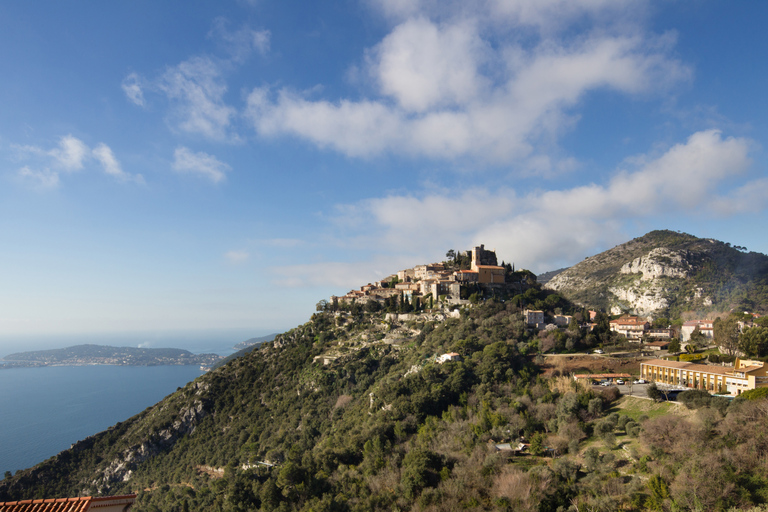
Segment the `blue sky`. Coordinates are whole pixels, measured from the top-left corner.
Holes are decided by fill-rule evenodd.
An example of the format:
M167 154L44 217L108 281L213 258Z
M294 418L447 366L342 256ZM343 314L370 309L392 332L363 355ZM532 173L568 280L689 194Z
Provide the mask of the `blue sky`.
M316 302L414 265L442 259L448 249L464 250L479 242L496 249L500 258L537 272L563 267L654 229L673 229L768 253L765 231L768 188L765 145L768 138L766 3L584 0L480 0L476 2L415 0L298 1L234 0L218 2L6 2L0 6L0 105L0 342L26 336L237 329L254 335L284 330L306 321Z

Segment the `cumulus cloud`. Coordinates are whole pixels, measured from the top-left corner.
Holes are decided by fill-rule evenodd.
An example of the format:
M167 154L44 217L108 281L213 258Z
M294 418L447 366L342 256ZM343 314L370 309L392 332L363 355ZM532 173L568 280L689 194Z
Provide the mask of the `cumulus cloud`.
M517 264L538 272L571 265L582 258L626 240L626 232L637 222L649 222L672 214L695 217L732 214L764 208L768 205L768 179L762 178L745 184L742 176L751 164L749 153L753 144L747 139L723 136L718 130L695 132L685 141L670 147L661 154L639 155L626 162L615 176L603 184L592 184L559 190L533 192L522 196L513 189L470 189L460 193L440 192L419 195L393 195L365 200L338 208L340 220L336 227L350 235L341 239L360 237L358 246L381 252L406 253L414 247L420 247L422 261L449 248L465 249L476 243L484 243ZM419 219L429 219L427 228ZM390 264L388 271L398 270ZM333 265L323 264L332 271ZM323 279L319 273L314 279Z
M476 97L484 87L486 79L478 74L478 67L484 63L485 55L489 50L486 44L480 37L473 23L467 22L446 26L439 26L424 18L409 20L398 26L376 47L371 58L370 70L378 81L383 94L394 98L400 107L409 112L423 112L434 107L451 107L465 104Z
M182 173L188 173L200 175L210 180L214 183L218 183L226 179L225 172L231 168L228 165L220 161L215 157L203 152L193 152L186 147L178 147L174 153L174 161L171 167L176 171Z
M502 2L485 2L467 17L436 20L428 16L430 9L422 6L399 22L385 38L366 53L366 68L377 89L366 99L317 100L287 88L256 87L248 97L246 113L258 133L264 136L293 135L353 157L368 157L385 152L440 159L466 158L500 164L528 162L527 169L550 171L561 165L541 154L542 148L576 123L573 110L587 93L603 88L629 95L644 95L662 92L690 78L692 71L669 54L673 37L649 35L634 29L621 34L595 29L578 38L543 36L522 42L493 28L491 13L500 10L517 23L536 23L532 5L514 8ZM606 2L579 2L580 11L611 11ZM557 2L547 2L550 10L567 9ZM411 8L396 3L395 8L410 12Z

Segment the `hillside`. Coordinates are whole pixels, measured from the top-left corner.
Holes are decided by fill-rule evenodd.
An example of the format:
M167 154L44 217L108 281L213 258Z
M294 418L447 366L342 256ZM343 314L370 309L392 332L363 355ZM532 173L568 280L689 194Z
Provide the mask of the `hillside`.
M718 241L671 231L654 231L587 259L553 277L544 287L550 289L583 306L599 308L614 314L629 312L643 316L656 314L672 318L680 316L683 311L727 311L734 308L742 310L768 312L768 256L753 252Z
M51 459L0 481L0 501L48 497L137 493L136 512L185 511L415 511L724 510L768 503L768 443L761 434L768 426L767 402L733 401L695 395L697 410L686 415L664 415L668 407L640 407L617 401L618 388L591 387L560 373L559 365L540 355L540 350L583 350L598 342L613 343L611 332L589 332L574 325L537 332L527 327L519 303L534 304L550 315L556 310L584 315L562 298L533 284L519 295L499 299L478 293L477 303L399 314L396 301L379 310L372 303L327 303L304 324L206 374L136 416L79 442ZM630 360L605 358L606 367L629 367ZM457 352L459 360L438 364L438 355Z
M39 366L62 365L73 366L99 364L133 366L177 365L209 365L222 358L215 354L202 354L196 355L186 350L171 348L151 348L119 347L85 344L65 348L15 353L1 358L8 363L0 366L0 368L7 368L23 366Z

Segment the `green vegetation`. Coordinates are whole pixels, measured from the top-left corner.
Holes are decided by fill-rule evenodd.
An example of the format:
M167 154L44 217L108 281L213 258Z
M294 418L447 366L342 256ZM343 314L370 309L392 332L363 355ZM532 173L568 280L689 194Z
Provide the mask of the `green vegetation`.
M448 314L436 296L412 302L397 294L382 303L320 301L310 321L224 364L139 414L81 442L41 464L0 481L0 500L139 492L135 512L187 510L336 511L444 510L561 511L734 510L768 506L768 399L748 393L733 402L698 391L681 393L682 405L618 395L618 388L595 389L562 374L545 380L536 364L546 352L568 352L619 345L604 313L598 314L591 333L581 328L589 313L568 301L564 294L540 289L531 274L506 264L510 286L502 289L477 287L469 290L472 304ZM575 321L566 327L536 331L525 325L522 309L542 309L547 317L570 313ZM657 232L650 238L682 244L702 243L684 234ZM646 250L650 240L638 239L621 248L630 255ZM436 357L449 351L460 354L461 360L437 364ZM462 267L466 253L448 252L449 263ZM762 330L748 338L758 354L762 351ZM651 398L664 398L653 383L647 392ZM398 322L392 313L407 313L409 322ZM709 359L729 357L708 352ZM611 260L603 268L624 264Z

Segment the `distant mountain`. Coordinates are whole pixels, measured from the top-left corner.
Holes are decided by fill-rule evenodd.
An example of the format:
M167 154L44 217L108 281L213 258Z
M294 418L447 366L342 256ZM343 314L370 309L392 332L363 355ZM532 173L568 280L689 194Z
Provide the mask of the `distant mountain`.
M544 285L556 276L569 268L565 267L557 270L550 271L537 275L537 283Z
M8 363L0 368L36 366L66 365L71 366L101 364L131 366L183 365L210 365L222 358L215 354L202 354L196 355L186 350L171 348L151 348L117 347L87 344L58 349L23 352L11 354L2 359Z
M749 311L768 311L768 256L712 239L703 239L684 233L665 230L654 231L591 257L560 273L546 283L546 287L583 306L600 308L615 314L629 312L645 316L655 314L677 318L683 311L726 311L734 308Z

